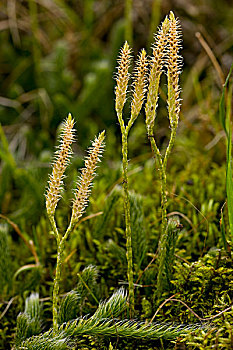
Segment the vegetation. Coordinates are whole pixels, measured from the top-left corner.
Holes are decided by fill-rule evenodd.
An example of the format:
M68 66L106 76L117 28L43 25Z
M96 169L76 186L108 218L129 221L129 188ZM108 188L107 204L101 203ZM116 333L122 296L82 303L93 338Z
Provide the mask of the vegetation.
M115 2L89 0L85 1L16 2L8 0L1 6L2 78L0 98L0 150L1 164L0 187L0 349L232 349L233 286L232 277L233 193L231 160L232 124L232 10L224 0L220 5L212 0L188 7L171 3L167 9L159 0L146 1L142 9L130 0ZM89 145L89 138L94 138L83 165L83 148ZM152 40L152 49L140 49ZM212 18L210 27L205 28L207 16ZM134 56L131 47L139 53L133 66ZM98 174L91 192L97 166ZM53 159L54 143L58 148ZM116 66L116 79L111 79ZM181 32L184 38L181 51Z

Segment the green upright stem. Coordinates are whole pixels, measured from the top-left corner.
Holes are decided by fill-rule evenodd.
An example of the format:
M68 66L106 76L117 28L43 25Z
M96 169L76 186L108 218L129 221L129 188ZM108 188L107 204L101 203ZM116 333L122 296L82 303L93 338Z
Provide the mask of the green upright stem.
M59 286L61 275L61 268L63 261L64 241L65 243L64 239L60 239L62 240L58 241L57 254L57 261L55 277L54 281L53 294L53 331L55 335L58 329L58 300L59 290Z
M176 136L176 133L178 125L178 120L177 120L173 123L172 127L171 134L168 146L165 153L164 160L164 164L165 170L166 172L166 169L168 158L174 145L175 140Z
M53 332L55 335L58 329L58 304L59 286L61 274L61 269L62 263L63 261L62 256L64 249L64 244L65 240L64 237L61 238L59 233L57 227L54 215L50 214L48 216L54 235L55 235L57 243L57 259L55 276L53 290Z
M157 289L156 294L158 299L160 298L163 290L163 285L165 262L167 252L166 251L166 244L168 239L167 224L167 181L166 176L167 162L175 141L177 127L178 125L178 119L176 119L172 126L171 134L168 146L166 150L164 158L163 159L154 139L154 137L150 137L151 144L152 150L158 161L159 165L159 173L161 184L161 199L162 221L162 230L159 245L158 262L159 264L157 280ZM149 133L151 134L152 129Z
M161 186L161 202L162 222L161 235L159 243L158 263L159 263L158 273L157 280L157 288L156 293L158 298L160 298L163 288L163 276L165 264L166 254L167 230L167 184L166 169L168 157L171 151L172 147L174 143L176 133L176 129L173 128L171 134L170 140L163 160L163 158L156 144L153 134L153 130L148 130L152 151L154 156L157 160L160 180Z
M54 233L56 237L57 243L57 259L55 277L54 281L53 294L53 330L54 334L57 332L58 328L58 303L59 287L61 275L61 269L63 261L63 254L65 242L68 236L73 229L73 226L69 225L69 226L66 232L63 237L61 237L58 231L55 220L54 215L49 215L49 219Z
M69 235L73 230L75 225L71 222L65 233L63 237L61 239L60 237L57 230L58 237L57 235L57 261L55 277L54 281L53 296L53 328L54 334L57 332L58 328L58 303L59 287L61 276L61 269L63 262L63 254L65 245L65 241L66 241ZM54 218L53 219L55 227L56 229L56 224Z
M178 125L178 119L172 126L171 134L168 146L166 150L165 155L163 161L161 174L160 179L161 177L161 197L162 219L162 233L159 244L159 253L158 258L159 264L157 280L157 290L156 292L158 300L160 298L163 290L164 278L165 261L167 256L167 250L166 246L169 239L168 235L167 222L168 224L167 217L167 191L166 176L167 162L175 141L177 127Z
M71 220L70 223L62 239L65 241L67 240L69 236L72 232L74 230L75 226L78 222L73 222L71 218Z
M164 238L166 241L167 227L167 181L166 176L167 164L168 158L174 145L178 123L179 122L175 122L172 127L171 134L168 146L167 147L164 158L162 162L161 181L161 196L162 216L162 230ZM162 239L161 242L162 244Z
M162 222L162 230L160 239L159 243L158 262L159 263L157 279L157 291L156 289L157 298L159 299L162 293L163 287L164 270L165 266L166 251L167 231L167 193L166 172L166 168L164 163L163 161L162 171L160 172L161 188L161 200Z
M128 158L127 156L128 152L128 146L127 137L128 135L125 131L122 135L122 145L123 167L123 179L124 197L125 195L124 202L125 217L126 231L126 254L128 266L128 268L127 272L129 285L129 297L130 313L130 317L133 317L134 311L134 295L133 272L133 264L132 241L132 236L130 218L130 203L128 185L128 176L127 172Z
M152 151L154 155L155 159L157 159L158 168L161 186L161 201L162 221L162 232L161 237L163 236L166 230L167 220L167 199L166 190L167 192L166 185L166 167L164 166L164 162L161 154L157 146L153 135L152 130L149 130L149 135Z
M48 215L49 220L52 227L53 232L56 238L58 244L59 239L60 239L58 230L56 224L55 220L54 215Z
M134 311L134 294L133 273L133 264L132 241L132 237L130 217L130 202L128 184L128 173L127 169L128 165L128 139L127 141L129 129L125 127L124 122L122 117L122 113L118 114L118 119L120 124L122 137L122 148L123 178L124 200L125 223L126 229L126 246L127 268L127 274L129 286L129 297L130 317L133 317Z
M163 163L162 170L160 175L161 181L161 199L162 217L162 235L164 235L166 234L167 218L167 184L166 169Z

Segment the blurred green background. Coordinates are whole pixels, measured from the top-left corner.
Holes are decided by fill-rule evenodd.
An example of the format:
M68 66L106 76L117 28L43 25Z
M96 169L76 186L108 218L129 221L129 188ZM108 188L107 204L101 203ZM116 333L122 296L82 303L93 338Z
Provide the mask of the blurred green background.
M27 219L27 224L34 223L44 210L44 191L54 148L57 143L57 129L70 111L76 121L78 143L74 146L75 156L73 167L77 168L82 165L84 151L96 134L101 130L106 129L107 137L106 142L105 165L111 169L119 167L113 162L120 162L120 132L114 110L114 78L117 55L125 39L129 39L135 58L140 48L145 47L150 55L153 35L161 21L171 9L180 18L183 35L183 72L181 76L182 98L182 108L175 153L179 156L173 161L177 170L182 169L194 159L203 155L218 164L222 164L225 160L224 134L218 120L218 104L223 82L228 72L233 58L233 29L232 25L233 11L232 1L198 0L175 1L147 0L124 1L92 0L78 1L48 0L26 1L6 0L0 2L0 120L1 124L0 141L1 172L0 179L0 209L2 214L9 215L21 225ZM142 112L130 135L130 159L138 157L142 160L150 158L150 149L146 135ZM165 147L169 131L166 104L166 82L164 77L161 86L159 108L156 127L156 139L161 148ZM197 31L201 34L211 49L220 67L220 75L214 66L196 36Z
M33 0L23 1L9 0L0 2L0 40L1 44L0 59L0 120L10 143L10 147L20 161L44 158L46 150L51 151L57 126L70 111L76 119L80 144L87 146L90 138L102 128L118 133L114 109L114 76L117 54L125 39L125 25L127 21L125 15L125 1L91 0L79 1L47 0ZM183 102L183 114L187 120L196 119L212 118L216 114L214 99L219 93L221 86L218 76L209 59L195 36L195 32L201 32L216 56L225 75L228 71L232 61L233 29L232 25L233 11L232 1L196 0L178 1L144 0L134 0L132 11L133 39L131 43L135 56L140 48L146 47L151 54L150 45L157 26L167 13L172 9L180 19L183 33L183 44L184 68L182 76Z

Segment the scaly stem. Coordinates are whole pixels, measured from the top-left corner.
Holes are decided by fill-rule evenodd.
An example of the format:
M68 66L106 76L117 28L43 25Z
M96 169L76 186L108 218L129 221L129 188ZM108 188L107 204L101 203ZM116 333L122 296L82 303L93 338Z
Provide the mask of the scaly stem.
M53 331L55 335L58 329L58 302L59 286L61 275L61 269L63 261L63 257L64 245L65 242L63 238L62 239L58 241L57 254L57 259L56 272L54 281L53 296Z
M161 295L163 288L163 280L164 276L163 276L165 265L166 252L167 232L167 194L166 173L166 168L163 160L162 170L160 171L161 191L161 200L162 222L162 229L159 244L158 261L159 265L157 279L157 291L156 289L157 298L159 299Z
M53 293L53 330L54 334L57 332L58 328L58 303L59 287L61 275L61 269L63 262L63 254L65 242L68 236L72 231L74 227L69 226L65 234L61 239L61 237L58 231L55 219L53 215L48 215L54 233L56 237L57 243L57 256L56 269L54 282Z
M129 286L129 299L130 317L133 317L134 311L134 295L133 272L133 264L132 241L132 236L130 218L130 203L128 185L128 173L127 169L128 163L128 129L125 128L123 119L122 118L122 113L118 113L118 119L120 124L122 137L122 148L123 178L124 200L125 223L126 229L126 246L127 268L127 274Z
M166 255L167 257L167 247L166 249L168 239L169 239L168 235L167 226L167 195L166 174L167 162L175 141L177 127L178 125L178 121L173 123L169 143L167 147L163 161L161 174L160 179L161 177L161 197L162 219L162 233L159 244L159 253L158 257L159 265L157 280L157 290L156 292L158 300L160 298L163 290L164 278L163 274L164 274Z
M152 151L154 155L155 159L157 159L158 169L160 179L161 187L161 202L162 222L161 235L159 243L159 247L158 260L159 266L157 280L157 289L156 294L159 299L163 289L163 276L165 264L166 254L166 243L168 238L167 235L167 186L166 171L168 158L170 154L175 141L177 127L178 125L178 120L173 123L169 143L166 150L164 158L162 156L156 144L154 137L152 128L148 128L148 135L150 140Z
M127 155L128 151L127 134L124 132L122 135L122 145L123 167L123 178L124 198L125 221L126 227L126 253L128 268L127 272L129 285L129 297L130 313L130 317L133 317L134 311L134 296L133 273L133 267L132 244L132 237L130 219L130 203L128 185L128 179L127 168L128 162Z
M53 330L54 334L57 332L58 328L58 303L59 287L61 276L61 269L63 262L63 254L64 250L65 242L74 228L74 225L70 224L62 238L61 239L57 229L56 224L54 217L53 218L53 222L50 223L55 225L55 228L57 232L57 237L56 235L57 241L57 261L55 277L54 281L53 296Z
M173 123L170 138L165 154L163 161L162 159L161 176L160 174L161 182L161 196L162 216L162 231L166 236L167 226L167 182L166 178L167 162L172 149L174 145L178 123L178 121Z
M161 201L162 221L162 235L163 235L166 229L167 219L167 215L166 210L167 206L166 185L166 167L164 166L164 162L161 154L156 144L153 133L153 129L149 127L148 131L148 135L150 140L152 150L154 157L157 161L160 180L161 186Z
M50 221L54 235L55 235L57 243L57 260L55 277L54 281L53 294L53 329L54 335L57 331L58 327L58 303L59 285L61 273L62 258L62 254L64 247L63 238L60 238L60 234L59 234L54 216L55 215L49 214L48 217Z
M55 220L54 215L50 214L48 216L53 232L56 238L58 244L60 238L58 230L56 224Z
M162 216L161 235L159 243L159 253L158 257L159 265L159 269L157 279L157 289L156 293L158 298L161 296L163 281L163 275L165 262L166 252L167 225L167 197L166 170L167 158L169 154L167 151L164 160L156 144L154 137L152 128L149 128L148 132L152 150L154 156L157 161L159 174L161 187L161 210Z
M159 243L159 251L158 258L159 266L157 280L157 289L156 293L158 298L160 298L162 293L163 287L163 276L165 265L166 253L166 245L168 237L167 236L168 232L167 231L167 185L166 176L167 162L175 141L176 133L178 122L175 121L172 126L171 134L169 142L163 160L155 141L153 137L150 137L151 144L152 150L158 161L159 165L159 173L161 184L161 200L162 222L162 226L161 235Z
M168 146L167 147L164 158L164 166L166 172L166 169L168 158L174 145L176 136L176 133L178 125L178 120L177 120L173 123L172 127L171 134Z
M62 239L65 241L67 240L70 234L71 234L75 227L75 223L71 222L70 223Z
M162 170L160 175L161 183L161 200L162 218L162 236L166 235L167 217L167 185L166 168L164 167L164 163L163 162Z

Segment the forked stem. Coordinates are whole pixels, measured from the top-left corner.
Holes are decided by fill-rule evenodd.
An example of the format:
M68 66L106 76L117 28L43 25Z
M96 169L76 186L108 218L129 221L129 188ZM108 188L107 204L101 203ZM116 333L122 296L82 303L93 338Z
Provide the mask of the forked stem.
M127 170L128 164L128 139L127 141L128 134L126 130L122 130L122 151L123 173L123 178L124 200L125 222L126 230L125 228L126 238L126 246L127 268L127 272L129 287L129 303L130 317L132 318L134 314L134 295L133 272L133 263L132 240L131 223L130 218L130 202L128 184L128 174Z
M180 92L179 83L179 76L181 72L181 58L178 53L180 48L180 39L179 22L171 11L169 15L162 24L161 28L158 33L153 51L153 55L151 63L151 70L149 78L149 86L148 90L146 108L145 107L146 117L147 132L150 140L152 151L158 164L158 169L161 185L161 207L162 217L161 234L159 244L158 264L157 289L156 294L158 298L160 298L163 290L164 282L165 262L167 254L167 248L169 240L167 213L167 181L166 177L167 163L169 156L174 145L179 118L180 106L180 100L179 96ZM153 130L156 113L155 113L157 106L160 77L164 65L167 69L168 93L167 101L168 105L168 113L171 130L170 138L164 157L161 154L154 138Z
M49 220L57 242L57 261L54 281L53 296L53 333L56 334L58 330L58 299L62 265L64 260L63 255L66 241L85 211L88 202L92 184L95 174L96 168L102 154L104 143L105 133L104 131L96 137L88 151L89 155L85 160L85 166L81 172L80 180L75 191L75 195L73 201L71 220L67 229L63 235L59 234L55 219L55 212L58 202L61 197L61 191L63 183L64 173L69 162L69 157L71 153L71 149L70 147L74 137L74 121L70 114L63 125L63 132L57 156L53 165L52 175L50 175L49 185L46 194L46 207Z
M133 272L133 263L132 240L131 224L130 217L130 202L128 184L128 133L129 129L126 128L122 117L122 113L117 114L120 125L122 141L122 165L123 169L122 173L123 179L124 201L125 223L126 246L127 268L127 274L129 286L129 307L130 317L133 317L134 313L134 295Z

